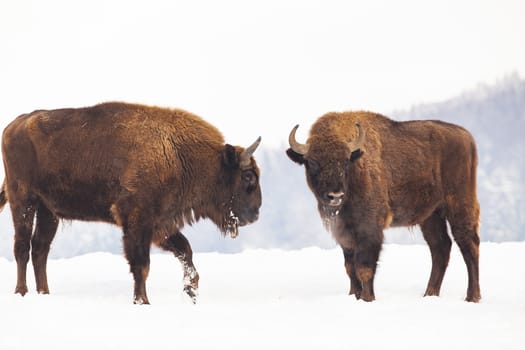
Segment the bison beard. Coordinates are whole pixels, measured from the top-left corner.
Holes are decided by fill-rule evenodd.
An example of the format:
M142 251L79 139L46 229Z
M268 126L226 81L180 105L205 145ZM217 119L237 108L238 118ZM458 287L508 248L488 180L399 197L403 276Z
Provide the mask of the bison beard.
M225 233L230 235L231 238L234 239L238 236L239 224L239 219L230 209L228 217L224 220L226 221L226 226Z
M318 210L320 214L324 228L328 231L332 232L335 228L335 227L337 220L337 215L338 217L340 211L340 207L335 207L323 205L320 204L318 207Z
M375 299L373 284L383 238L383 230L391 226L407 226L420 225L423 235L429 246L432 260L432 268L425 295L439 295L441 285L450 256L451 240L448 233L447 222L464 258L468 273L467 301L478 302L481 297L479 283L479 206L476 193L476 178L477 154L474 140L468 131L458 126L438 121L419 121L397 122L380 115L368 112L345 112L341 113L328 113L318 119L311 128L308 140L303 145L294 138L298 125L290 131L287 154L291 160L305 167L307 183L317 200L319 212L325 226L331 232L343 251L346 271L350 280L350 294L368 302Z
M150 264L149 251L152 243L174 254L181 262L184 273L183 290L195 301L198 291L199 276L193 263L191 246L180 230L186 225L204 218L210 218L223 233L235 238L238 234L239 227L257 221L261 200L259 181L260 170L252 156L260 142L260 138L247 148L225 144L223 137L217 129L200 118L186 111L120 103L106 103L91 107L76 109L42 110L19 116L4 129L2 148L6 177L0 193L0 209L9 201L15 229L14 253L17 264L17 283L15 292L23 295L27 293L26 272L30 251L35 274L37 292L49 294L46 266L47 256L60 219L100 221L116 224L122 228L124 251L134 278L134 303L147 305L146 282Z

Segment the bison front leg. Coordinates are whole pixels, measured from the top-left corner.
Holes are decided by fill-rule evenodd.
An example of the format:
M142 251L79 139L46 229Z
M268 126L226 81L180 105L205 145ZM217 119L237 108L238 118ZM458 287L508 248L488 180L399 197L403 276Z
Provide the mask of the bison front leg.
M149 254L150 244L142 242L131 234L124 233L124 248L127 260L130 266L130 272L132 273L134 280L134 304L149 304L149 302L146 291L146 282L149 272L150 259Z
M152 232L151 225L147 225L147 220L143 220L137 215L130 215L128 219L123 226L124 236L123 238L125 254L129 264L134 280L134 304L150 304L146 292L146 281L149 273L150 261L150 250L152 239Z
M193 253L189 242L185 236L181 232L177 231L175 234L165 237L158 245L165 250L170 251L178 258L182 265L184 277L183 276L184 291L191 299L193 303L196 303L198 292L199 275L192 261Z
M375 234L371 231L361 235L356 241L357 242L354 254L354 258L355 274L362 287L360 295L356 294L356 298L369 302L375 300L374 285L375 274L382 243L382 231L380 231Z
M342 247L344 256L345 263L345 268L348 276L350 280L350 288L349 295L355 295L358 300L361 294L362 288L361 281L357 278L354 260L354 248L348 248Z

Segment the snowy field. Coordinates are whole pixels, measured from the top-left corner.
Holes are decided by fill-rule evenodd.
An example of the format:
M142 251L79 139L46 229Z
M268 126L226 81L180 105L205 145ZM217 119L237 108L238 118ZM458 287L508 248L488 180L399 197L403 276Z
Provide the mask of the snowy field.
M430 269L430 255L425 245L385 245L376 279L376 302L366 303L346 295L348 283L343 266L342 253L337 249L325 250L311 248L295 251L265 250L250 250L237 254L199 253L194 259L201 276L200 296L197 305L192 305L182 293L182 273L179 263L169 254L153 253L148 288L151 306L132 305L132 279L123 256L99 252L68 259L50 260L48 267L51 295L36 295L32 273L28 280L31 291L24 298L13 294L16 271L15 262L0 258L0 349L269 349L523 349L525 339L525 242L513 243L483 243L481 249L481 283L483 300L478 304L463 302L466 290L466 269L458 250L454 247L440 297L422 298Z

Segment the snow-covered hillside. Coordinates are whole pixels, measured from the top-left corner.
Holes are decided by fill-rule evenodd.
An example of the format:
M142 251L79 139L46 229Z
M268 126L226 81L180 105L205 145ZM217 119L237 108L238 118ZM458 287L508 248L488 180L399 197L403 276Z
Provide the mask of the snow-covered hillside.
M525 242L517 243L483 243L481 249L481 283L483 300L478 304L464 302L467 274L461 255L455 246L440 297L422 297L430 269L430 254L424 245L385 245L376 279L376 302L366 303L347 295L348 283L339 249L310 248L294 251L270 250L248 250L239 254L198 253L194 259L201 276L200 298L197 305L192 305L182 294L182 272L176 259L166 254L153 254L148 289L152 306L138 306L131 304L132 280L124 257L105 253L94 253L69 259L50 260L48 267L51 295L36 295L33 278L29 278L31 292L23 298L13 294L16 272L15 263L0 257L1 282L0 287L0 349L172 349L351 349L523 349L525 342L525 281Z

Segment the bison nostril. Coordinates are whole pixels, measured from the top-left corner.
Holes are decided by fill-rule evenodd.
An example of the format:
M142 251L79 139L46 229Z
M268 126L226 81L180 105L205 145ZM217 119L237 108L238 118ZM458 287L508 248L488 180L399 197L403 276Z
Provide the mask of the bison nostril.
M250 223L252 223L258 220L259 218L259 209L254 209L246 208L241 211L241 215L239 216L240 222L240 226L244 226Z
M327 195L328 199L330 200L334 200L341 199L344 195L344 193L340 191L338 192L329 192Z

